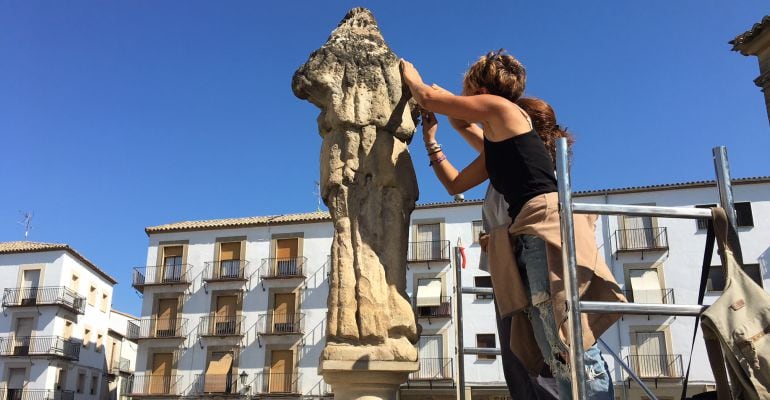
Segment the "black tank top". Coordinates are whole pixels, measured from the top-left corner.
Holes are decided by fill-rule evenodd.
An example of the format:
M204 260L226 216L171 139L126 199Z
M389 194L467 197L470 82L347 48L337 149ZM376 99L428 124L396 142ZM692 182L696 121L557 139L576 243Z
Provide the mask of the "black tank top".
M494 188L502 194L509 205L508 214L514 220L525 203L538 195L558 191L552 159L539 136L534 129L527 133L515 136L499 142L493 142L484 137L485 162L490 182Z

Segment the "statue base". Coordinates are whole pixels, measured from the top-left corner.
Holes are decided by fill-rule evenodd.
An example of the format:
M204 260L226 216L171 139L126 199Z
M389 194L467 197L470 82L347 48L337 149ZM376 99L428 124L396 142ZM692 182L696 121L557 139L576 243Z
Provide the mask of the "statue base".
M419 363L406 361L371 361L365 360L353 361L331 360L322 360L319 369L327 384L331 385L335 400L397 400L400 386L407 381L409 373L419 371Z

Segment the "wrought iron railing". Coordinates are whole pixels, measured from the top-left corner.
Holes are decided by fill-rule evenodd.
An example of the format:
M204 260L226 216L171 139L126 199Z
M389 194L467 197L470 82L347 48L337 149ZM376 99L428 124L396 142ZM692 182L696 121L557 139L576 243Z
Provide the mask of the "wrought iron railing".
M679 354L661 354L659 355L630 355L626 357L627 363L639 378L682 378L682 356Z
M304 313L279 313L269 312L259 316L257 327L259 334L268 335L295 334L300 334L304 332Z
M659 227L655 228L620 229L616 231L616 247L618 251L662 250L669 248L666 227Z
M260 267L260 277L263 278L305 278L305 266L307 259L304 257L295 257L293 258L264 258Z
M244 319L242 316L210 315L199 318L200 320L198 327L198 333L202 336L220 336L243 335L243 323Z
M144 286L151 285L157 285L190 284L188 273L191 268L190 264L175 264L177 265L158 266L136 267L133 271L132 284L136 289L141 290Z
M420 369L418 371L410 373L409 380L415 381L422 380L453 380L453 366L451 358L425 358L419 357L419 365Z
M0 390L0 400L74 400L74 393L71 391L36 389L11 389L2 387Z
M186 334L187 318L146 318L127 322L127 339L171 338L183 338Z
M173 374L135 374L129 378L128 391L128 396L169 395L179 395L181 375Z
M85 297L80 296L74 291L66 287L24 287L20 288L7 288L4 290L2 303L3 307L25 306L46 305L59 305L70 309L79 314L83 314L85 310Z
M122 357L117 358L112 360L111 372L114 374L117 374L121 372L127 373L130 372L130 359Z
M249 263L247 260L216 260L218 261L207 262L205 263L204 276L203 280L210 281L244 280L246 275L245 270Z
M252 389L255 395L274 393L287 394L299 394L299 381L301 377L301 373L258 373L252 385Z
M81 346L79 341L72 340L57 336L27 336L23 337L15 336L8 336L4 337L0 337L0 355L5 356L54 356L72 360L78 360Z
M663 289L652 289L636 290L632 289L628 290L624 290L624 293L629 302L648 304L675 304L674 292L674 288L665 288Z
M231 373L229 374L196 374L194 388L195 392L199 394L239 394L239 376Z
M449 240L437 240L435 241L417 241L408 243L408 249L407 262L418 262L448 260L450 260L450 244Z
M450 318L452 314L451 296L440 296L440 304L436 306L415 306L416 314L419 318ZM415 302L416 305L416 299Z

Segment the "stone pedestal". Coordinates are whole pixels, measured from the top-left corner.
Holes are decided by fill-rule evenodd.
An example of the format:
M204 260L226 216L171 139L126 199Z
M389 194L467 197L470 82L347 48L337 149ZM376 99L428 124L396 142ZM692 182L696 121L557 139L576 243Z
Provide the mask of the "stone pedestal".
M336 400L397 400L400 386L406 382L409 374L418 370L419 362L393 361L351 361L323 360L318 371L323 375L325 382L331 385Z

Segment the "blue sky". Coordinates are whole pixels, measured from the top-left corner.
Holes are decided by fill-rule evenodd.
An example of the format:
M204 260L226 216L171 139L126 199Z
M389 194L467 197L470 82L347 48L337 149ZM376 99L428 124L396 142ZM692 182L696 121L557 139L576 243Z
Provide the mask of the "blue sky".
M757 60L731 51L727 42L769 13L766 1L531 2L363 1L358 2L156 1L90 1L54 2L0 0L0 241L23 239L20 210L34 212L30 241L67 242L118 279L113 306L131 313L139 312L139 302L130 285L130 268L145 264L147 239L143 227L176 221L314 211L320 142L315 123L317 108L292 96L291 75L322 43L351 6L366 6L373 10L386 39L397 54L414 62L426 80L459 92L463 72L481 53L503 47L519 58L528 69L527 93L551 101L560 119L576 136L573 176L575 189L594 189L712 179L711 147L727 145L734 177L770 175L770 134L762 94L752 81L758 74ZM450 200L430 170L419 140L411 145L423 202ZM452 162L460 167L475 156L440 119L439 138ZM483 192L474 189L466 197L479 198Z

